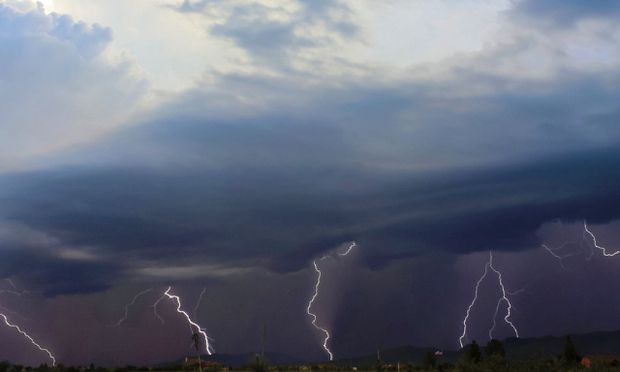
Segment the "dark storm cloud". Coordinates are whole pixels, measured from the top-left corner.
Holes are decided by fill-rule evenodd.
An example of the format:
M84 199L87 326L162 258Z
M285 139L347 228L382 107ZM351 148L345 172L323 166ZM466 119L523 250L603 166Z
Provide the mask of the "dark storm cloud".
M419 175L410 179L397 175L350 173L347 180L333 168L306 172L303 167L292 167L280 174L240 168L232 172L213 172L195 169L150 171L116 168L101 170L58 170L43 176L23 175L3 201L5 217L56 237L69 246L96 246L108 256L107 263L84 267L72 274L54 260L47 264L37 257L37 275L54 277L56 291L90 290L104 284L127 257L167 261L184 257L240 265L266 265L276 270L296 270L305 266L308 259L345 241L358 240L363 247L369 265L379 265L390 260L437 250L462 253L488 249L507 250L530 248L538 245L535 232L543 223L557 219L574 220L586 218L592 222L606 222L617 217L620 210L620 155L617 151L577 155L552 160L449 176ZM358 182L367 183L365 190L348 193L346 187L334 190L329 184ZM15 260L32 261L27 254L21 253ZM74 273L83 279L76 283Z
M515 2L514 11L518 14L525 15L530 17L544 19L552 21L556 26L568 26L581 19L596 18L605 18L610 19L620 14L620 3L613 0L596 0L592 1L570 0L519 0Z
M199 263L246 267L262 266L281 271L293 271L305 266L310 258L350 240L359 240L368 264L375 267L400 258L438 251L461 253L490 249L507 251L537 246L536 230L544 223L558 219L604 222L617 217L620 155L614 148L620 142L617 71L598 75L574 72L559 80L523 81L495 75L492 68L497 58L511 58L512 48L459 64L458 77L405 82L367 81L344 82L328 87L305 76L267 77L229 74L214 77L205 88L196 88L149 114L149 118L51 160L44 171L0 176L0 218L41 233L55 241L53 251L94 249L99 255L86 263L101 265L90 278L57 286L70 291L95 289L109 282L108 272L119 272L119 281L146 267ZM40 278L57 276L53 265L42 266ZM52 263L66 258L48 253Z
M122 264L117 262L113 264L106 262L70 260L54 256L48 252L28 246L22 243L17 243L13 246L8 246L3 241L2 258L0 265L0 277L18 277L25 287L33 288L47 296L52 296L69 293L73 294L94 292L106 290L117 280L122 272Z

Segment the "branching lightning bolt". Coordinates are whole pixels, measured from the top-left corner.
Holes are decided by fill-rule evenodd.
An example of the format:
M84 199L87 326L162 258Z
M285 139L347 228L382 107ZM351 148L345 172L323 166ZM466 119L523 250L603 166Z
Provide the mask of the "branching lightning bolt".
M18 288L12 280L8 278L3 279L10 285L12 289L0 289L0 294L6 294L4 293L11 294L17 296L23 296L23 295L28 293L28 291L24 290L19 290Z
M56 366L56 361L55 357L50 350L42 346L38 343L26 332L17 325L10 322L8 318L5 313L0 313L0 317L1 317L5 325L16 330L24 337L33 345L38 349L46 353L52 362L52 366ZM14 295L20 297L28 292L24 290L19 290L13 281L9 278L3 279L10 285L12 289L8 289L0 290L0 294L9 294ZM5 307L0 305L0 309L8 313L12 313L23 318L20 314L5 308Z
M617 250L611 253L608 253L606 248L598 245L597 239L596 237L589 229L586 221L584 221L583 226L584 226L584 230L592 239L593 246L598 249L602 251L603 256L608 257L613 257L619 254L620 254L620 251Z
M190 324L190 328L193 327L204 337L205 341L205 349L208 355L212 355L214 351L212 349L210 345L210 339L206 333L199 324L195 323L186 312L181 309L182 307L180 297L176 295L170 294L171 288L169 286L163 295L176 302L176 311L184 316L189 324Z
M608 249L599 245L596 237L592 231L589 228L585 219L583 222L583 231L581 240L578 245L583 249L583 244L586 243L590 249L590 253L584 258L588 261L591 260L595 252L595 248L601 251L604 257L613 257L620 254L620 251L608 252ZM580 255L581 253L577 251L564 254L560 253L567 245L574 244L578 244L575 242L567 242L556 248L551 248L544 244L540 246L552 256L557 259L561 267L566 270L564 263L564 259L574 256Z
M311 324L318 330L322 332L324 336L322 347L328 355L330 361L333 361L334 356L328 345L331 336L328 330L322 327L317 324L318 318L316 314L312 312L312 306L318 296L321 283L322 273L318 265L316 259L313 262L314 271L316 272L317 276L314 288L314 292L309 301L306 309L306 313L312 318ZM336 254L339 256L348 256L351 252L357 245L356 242L352 242L347 249L343 252ZM327 259L331 257L330 255L323 255L320 260L322 261Z
M462 334L459 338L459 343L461 348L464 346L463 341L466 336L467 330L467 322L469 318L472 309L476 302L478 297L479 287L483 280L484 280L488 273L489 266L489 262L485 263L484 271L482 275L478 280L475 286L474 295L472 300L467 309L466 314L462 322L463 326L463 330Z
M493 259L492 252L489 252L489 260L488 267L495 272L498 277L498 283L501 289L501 293L502 295L497 304L492 327L489 331L489 338L492 339L492 333L495 327L496 323L496 319L499 308L501 302L506 302L507 307L506 314L504 317L504 321L512 328L514 332L516 337L519 338L519 334L517 329L510 319L512 307L512 304L507 296L506 291L504 286L501 272L496 269L493 265Z
M0 313L0 317L2 318L4 322L7 326L15 329L28 340L37 348L41 351L45 352L52 361L52 366L56 366L56 360L54 356L49 349L43 347L34 340L29 334L24 331L18 326L9 322L8 317L4 314Z
M567 270L566 266L564 264L564 259L568 258L568 257L576 255L576 253L570 254L561 255L557 253L556 252L560 250L565 246L563 245L558 248L553 249L546 245L547 244L542 244L541 247L545 250L552 256L557 259L562 269Z
M462 322L463 326L463 331L459 339L459 344L461 348L464 346L463 340L465 339L467 332L467 323L471 313L471 311L477 302L480 284L482 283L487 276L490 268L498 277L498 285L500 286L501 296L498 300L492 322L492 327L488 330L489 338L492 339L492 334L496 326L496 319L502 302L505 302L507 307L506 315L504 316L504 320L513 330L516 336L519 337L519 333L514 323L510 320L512 308L512 304L509 299L503 283L502 273L493 266L493 256L491 250L489 253L489 259L485 264L484 272L477 282L474 288L474 296L467 309L466 314Z
M151 292L153 290L150 288L145 290L144 290L136 294L131 301L131 302L127 303L124 308L124 316L116 322L113 326L116 327L120 326L122 323L128 319L129 309L132 305L134 305L138 298L142 296L147 293Z

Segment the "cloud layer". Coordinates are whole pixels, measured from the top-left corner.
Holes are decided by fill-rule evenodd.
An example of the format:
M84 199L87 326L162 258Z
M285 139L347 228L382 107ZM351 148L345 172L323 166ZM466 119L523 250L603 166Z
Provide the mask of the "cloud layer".
M18 2L16 7L0 2L0 48L4 51L0 56L0 110L4 114L0 127L0 169L14 169L37 156L44 156L55 150L93 138L117 126L135 105L144 88L144 82L132 76L131 65L126 63L114 64L109 63L104 53L112 38L111 30L96 24L92 25L75 21L68 15L48 14L28 2Z
M265 267L278 271L294 271L306 266L309 258L353 239L365 246L366 263L376 267L395 259L440 251L458 254L489 249L505 250L526 249L538 244L536 232L546 221L586 219L602 223L616 218L617 163L618 69L612 66L595 74L588 60L577 61L563 52L574 47L565 29L549 35L544 28L520 32L510 24L507 38L479 52L427 66L379 74L376 66L354 67L351 73L335 77L321 69L311 71L289 62L298 60L293 51L310 48L322 38L308 39L314 26L335 37L357 38L347 3L287 3L277 7L254 3L184 2L174 10L212 20L204 32L229 39L251 56L251 64L269 69L211 74L182 94L125 125L79 147L57 153L40 162L44 170L8 173L1 176L5 248L12 256L1 275L15 275L14 266L25 261L40 262L38 270L20 275L49 294L94 291L155 271L162 273L166 265L178 268L197 260L224 273L252 267ZM19 68L10 78L29 76L24 69L36 70L34 60L48 60L33 82L55 111L35 110L34 114L50 118L40 136L28 135L41 123L15 103L15 91L6 102L10 127L25 131L23 140L16 134L11 143L27 148L45 139L45 150L87 139L135 102L137 82L130 77L126 66L104 64L103 54L112 37L110 30L39 10L21 11L2 5L4 41L32 49L26 63L17 63L22 53L12 53L3 58ZM522 1L511 10L535 18L541 16ZM582 37L597 41L612 54L616 47L586 30ZM62 95L48 94L55 80L62 81ZM63 76L52 72L57 60L62 60ZM68 99L67 104L49 103L58 96ZM75 112L98 116L91 122ZM544 49L552 40L557 49ZM271 63L286 61L287 68Z

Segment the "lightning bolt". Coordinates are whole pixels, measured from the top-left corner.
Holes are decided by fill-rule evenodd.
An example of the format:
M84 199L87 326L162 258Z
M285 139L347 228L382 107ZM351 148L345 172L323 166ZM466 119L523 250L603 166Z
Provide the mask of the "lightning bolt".
M163 295L157 299L156 302L151 305L151 307L153 310L154 316L160 321L163 326L165 323L164 319L160 316L157 310L157 306L160 302L166 298L166 296L165 294L161 294Z
M23 295L21 294L23 293L19 292L13 290L4 289L0 290L0 294L9 294L20 297Z
M619 254L620 254L620 251L615 251L611 253L608 253L606 248L599 245L598 244L596 236L589 230L588 226L586 221L584 219L583 227L584 225L584 231L591 237L593 246L598 249L602 252L603 256L608 257L613 257Z
M17 325L10 322L6 314L0 312L0 317L3 321L5 325L16 330L33 345L38 349L46 353L52 362L52 366L55 366L56 360L54 356L50 350L42 346L38 343L26 332ZM21 297L29 292L25 290L20 291L13 281L9 278L5 278L4 281L10 285L12 289L6 289L0 290L0 294L9 294ZM8 309L0 304L0 309L5 312L14 314L21 317L26 319L18 313Z
M5 280L13 289L0 289L0 295L6 294L18 297L21 297L29 293L28 291L24 290L19 290L11 279L6 278ZM11 314L22 319L27 320L28 318L19 313L8 308L0 304L0 311L6 312Z
M466 314L462 322L463 326L463 331L459 339L459 344L462 349L464 345L463 340L465 339L467 332L467 325L471 312L477 301L479 292L480 285L488 275L489 269L497 275L499 288L500 286L501 295L497 302L496 309L494 314L492 326L489 330L489 338L492 339L492 334L496 326L496 319L501 305L504 301L507 306L506 315L504 316L504 320L513 330L517 338L520 336L514 323L510 320L512 308L512 304L509 299L503 283L502 273L493 266L493 256L491 251L489 251L489 259L485 264L484 270L482 275L478 280L474 288L474 296L467 309Z
M124 308L124 316L116 322L113 326L114 327L119 327L122 323L128 319L129 309L132 305L134 305L138 298L142 296L147 293L151 292L153 290L150 288L145 290L144 290L136 294L131 301L131 302L127 303Z
M322 273L318 265L316 259L313 262L314 271L316 272L317 276L314 288L314 292L309 301L306 310L306 314L312 318L311 324L318 330L324 334L324 337L322 346L325 351L328 355L330 361L333 361L334 356L328 345L331 336L328 330L322 327L317 324L318 318L316 314L312 312L312 307L315 301L319 294L319 290L321 283ZM343 252L336 254L339 256L348 256L351 252L357 245L356 242L352 242L347 249ZM320 260L322 261L327 259L331 257L330 255L323 255Z
M197 318L197 313L202 301L204 295L206 291L206 288L203 288L196 303L192 313L195 318Z
M474 291L474 296L472 300L467 309L466 314L462 322L463 326L463 330L462 334L459 338L459 344L462 349L464 345L463 341L466 336L467 330L467 324L471 311L474 306L476 302L478 297L479 287L482 282L486 277L488 273L489 266L489 262L485 262L484 271L482 275L476 283Z
M9 294L21 297L21 296L28 293L28 291L24 290L19 290L18 288L12 280L8 278L3 279L10 285L12 289L0 289L0 294Z
M205 341L205 349L208 355L212 355L214 351L212 349L210 345L210 339L206 333L199 324L195 323L186 312L181 309L182 307L180 297L176 295L170 293L172 287L168 287L166 291L164 292L164 296L176 302L176 311L184 316L189 324L191 328L195 328L197 332L198 332L204 337Z
M323 347L325 351L328 355L331 362L333 359L333 354L328 346L328 342L331 336L328 330L317 325L317 315L311 312L311 308L319 293L319 289L321 282L322 273L317 264L316 259L313 262L314 269L317 274L317 278L315 283L315 287L314 293L309 302L307 307L306 312L312 319L312 324L315 328L319 330L325 335L323 343Z
M507 292L509 291L505 292L510 296L516 296L522 293L526 293L526 289L524 288L522 288L515 291Z
M18 326L9 322L8 317L4 314L0 313L0 316L3 320L6 325L16 330L23 336L32 344L41 351L45 352L52 361L52 366L56 366L56 360L54 356L49 349L43 347L34 340L29 334L24 331Z
M501 289L501 293L502 295L498 301L496 308L495 314L493 320L493 325L489 332L489 338L492 339L492 333L495 327L496 323L496 319L500 304L505 301L507 306L506 314L504 317L504 321L512 328L514 332L516 337L519 338L519 334L517 329L510 319L512 307L512 304L507 296L507 294L503 282L503 278L501 272L496 269L493 265L493 259L492 252L489 252L489 260L488 264L489 268L495 272L498 277L498 283Z
M357 246L356 242L352 242L345 252L339 253L337 254L340 256L345 256L349 255L352 250Z
M583 222L583 233L579 245L582 249L585 242L590 249L590 253L584 258L589 262L595 254L595 248L601 251L604 257L613 257L620 254L620 251L608 252L608 249L599 245L596 237L592 231L589 228L585 219ZM580 255L581 253L577 251L562 254L561 251L567 246L571 244L578 244L574 242L567 242L556 248L552 248L544 244L540 246L552 256L557 259L561 267L565 270L568 270L564 264L564 259L574 256Z
M566 266L564 264L564 259L571 256L575 255L576 254L562 255L555 253L560 250L565 246L563 245L558 248L553 249L546 245L547 244L542 244L541 247L545 250L552 256L557 259L562 269L567 270Z
M16 291L18 291L18 289L16 285L14 283L10 278L5 278L5 281L10 284L12 288Z

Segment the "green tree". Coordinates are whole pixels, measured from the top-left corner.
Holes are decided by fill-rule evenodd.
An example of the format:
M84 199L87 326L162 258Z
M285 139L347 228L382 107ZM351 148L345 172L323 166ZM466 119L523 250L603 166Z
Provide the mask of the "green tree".
M581 358L576 349L570 336L567 336L564 350L563 355L565 362L571 364L575 364L580 362Z
M503 345L501 341L495 339L491 339L487 344L485 348L485 352L486 356L496 356L505 357L505 350Z
M249 366L251 371L254 372L267 372L269 368L266 359L260 354L256 354L253 363Z
M437 361L434 352L429 350L425 353L423 361L423 365L425 369L434 368L436 365Z
M469 347L469 348L467 352L467 359L471 362L475 363L479 363L481 360L482 355L481 354L480 348L476 341L474 340Z

